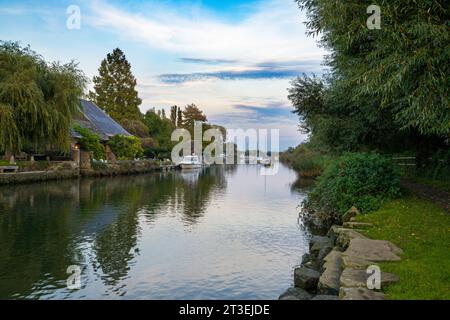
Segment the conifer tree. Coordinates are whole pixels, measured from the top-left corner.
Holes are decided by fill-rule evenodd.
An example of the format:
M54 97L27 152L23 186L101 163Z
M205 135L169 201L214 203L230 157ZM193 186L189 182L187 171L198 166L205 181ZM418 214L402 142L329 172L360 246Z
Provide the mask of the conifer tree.
M142 116L139 109L142 101L138 96L136 89L137 82L131 70L131 66L122 50L117 47L113 52L108 54L106 58L102 61L99 70L99 76L94 77L94 91L89 93L89 98L118 122L123 123L125 119L130 120L139 120Z
M176 127L181 128L183 125L183 114L181 108L178 108L177 124Z
M177 116L178 108L175 104L175 106L172 106L170 110L170 119L174 127L175 126L177 125Z

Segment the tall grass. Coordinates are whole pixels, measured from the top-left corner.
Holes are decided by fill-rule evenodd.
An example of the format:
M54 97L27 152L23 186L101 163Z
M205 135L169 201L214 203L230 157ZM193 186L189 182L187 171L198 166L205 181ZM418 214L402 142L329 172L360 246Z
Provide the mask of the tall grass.
M282 162L288 165L297 171L301 177L310 178L315 178L321 175L326 167L327 167L333 158L331 155L323 153L323 152L309 148L308 144L303 144L294 149L291 149L281 154L280 159Z

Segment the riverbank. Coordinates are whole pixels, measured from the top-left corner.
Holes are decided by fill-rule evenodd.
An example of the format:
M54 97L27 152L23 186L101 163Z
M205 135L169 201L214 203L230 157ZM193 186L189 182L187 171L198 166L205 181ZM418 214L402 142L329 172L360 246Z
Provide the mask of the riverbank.
M138 161L118 161L114 163L106 163L100 162L92 163L88 166L85 165L80 167L71 162L63 163L65 165L53 166L47 166L52 170L30 171L14 173L4 173L0 174L0 185L6 185L32 183L39 182L56 180L73 179L84 177L110 177L126 175L131 175L144 174L161 170L164 171L173 169L176 167L169 165L161 165L151 160L142 160Z
M384 291L387 299L450 299L450 257L449 253L450 243L450 214L428 200L423 199L411 194L407 194L400 199L389 202L380 209L370 214L357 217L355 221L374 224L361 232L368 237L385 239L391 241L403 249L404 253L400 262L381 263L380 266L383 271L395 273L399 277L400 281L388 287Z
M365 300L396 299L404 300L433 299L450 299L450 258L448 254L450 243L450 214L428 200L419 198L405 191L402 198L388 202L375 212L366 215L356 214L355 208L343 217L343 226L334 225L325 236L314 236L310 241L310 253L303 256L301 265L294 270L294 286L280 296L281 300ZM381 271L381 290L367 290L367 281L372 273L367 273L368 268L374 266Z
M395 261L400 261L403 251L391 242L384 240L374 240L362 235L361 229L373 226L369 223L356 222L356 217L361 215L356 208L351 208L342 218L343 225L335 225L330 228L326 236L313 236L310 241L310 252L302 257L302 264L294 270L294 288L289 289L280 296L280 300L382 300L386 297L381 291L385 286L399 281L398 277L394 274L381 271L378 286L375 277L371 288L372 278L378 270L380 262Z

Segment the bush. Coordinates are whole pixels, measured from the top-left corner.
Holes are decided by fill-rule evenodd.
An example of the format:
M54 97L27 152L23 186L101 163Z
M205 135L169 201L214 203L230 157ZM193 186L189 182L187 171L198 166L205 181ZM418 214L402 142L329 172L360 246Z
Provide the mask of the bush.
M106 159L105 150L105 146L100 142L100 137L88 129L84 128L80 126L74 126L74 130L79 133L83 137L79 141L80 146L81 150L87 151L89 152L93 152L93 157L98 160Z
M95 171L106 171L108 168L108 164L102 161L94 161L94 159L91 163L92 167Z
M147 158L158 159L160 160L169 159L171 158L171 149L164 148L158 147L150 147L144 149L144 153Z
M398 196L400 192L398 171L390 159L377 154L361 153L349 153L332 162L326 169L323 174L318 180L317 184L310 193L308 198L305 202L304 208L308 213L314 215L321 220L322 224L326 225L340 219L340 216L353 206L355 206L363 213L367 213L378 209L384 202L392 199Z
M133 160L131 159L139 158L143 156L143 150L140 139L134 136L130 136L116 135L109 140L108 144L113 152L119 160Z

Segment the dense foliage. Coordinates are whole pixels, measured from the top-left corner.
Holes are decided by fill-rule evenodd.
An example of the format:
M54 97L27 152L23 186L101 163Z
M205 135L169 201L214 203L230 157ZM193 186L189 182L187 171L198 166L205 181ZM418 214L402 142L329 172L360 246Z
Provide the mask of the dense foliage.
M320 220L331 222L353 205L365 212L373 211L385 201L398 195L398 174L394 168L392 156L398 154L412 156L416 161L413 176L425 176L433 178L448 179L450 166L448 154L450 139L449 63L450 53L450 34L448 30L448 7L443 0L418 1L382 0L376 4L381 8L381 29L370 30L366 24L369 15L365 13L372 1L295 0L306 13L308 34L319 37L320 44L330 52L326 60L327 71L322 77L304 75L293 80L289 89L289 97L300 120L300 130L309 135L310 142L283 155L284 159L300 171L309 172L318 171L320 163L329 165L319 159L325 153L334 158L345 154L326 168L305 204L305 210ZM390 155L390 158L364 153L369 151ZM363 152L360 154L346 154L346 152Z
M408 149L417 151L419 162L438 149L449 148L448 141L450 135L449 78L450 35L448 31L446 1L380 1L382 24L380 30L369 30L366 25L367 15L366 10L372 1L297 0L300 7L306 11L308 19L307 26L310 35L320 35L320 43L331 52L326 61L330 71L323 78L303 76L293 81L289 96L302 123L302 128L311 132L315 139L335 152L369 149L389 152Z
M72 128L82 136L82 137L78 142L80 146L81 150L85 151L92 152L94 159L98 160L102 160L106 159L105 152L105 148L101 141L99 136L88 129L77 125Z
M34 52L28 47L24 48L16 43L0 42L0 151L13 152L20 151L26 145L37 151L43 151L51 147L64 151L68 151L70 146L70 125L73 117L79 110L79 98L83 93L86 82L86 78L75 63L62 64L45 62L41 56Z
M144 124L148 127L150 135L151 135L155 142L154 144L145 148L145 152L146 156L153 158L170 158L171 149L174 145L171 139L171 135L175 127L172 121L163 117L162 112L156 112L155 109L151 109L144 115Z
M143 156L143 149L141 145L141 141L136 137L132 136L128 136L116 135L109 140L108 145L110 146L111 150L116 156L120 160L132 160Z
M317 215L324 221L331 221L335 220L353 206L355 206L363 213L370 212L379 208L383 202L390 200L399 195L399 176L397 171L391 160L378 154L370 153L348 153L333 161L319 178L317 184L309 195L308 201L306 200L305 207L309 212Z
M413 129L424 135L435 135L448 137L450 130L449 90L450 82L448 75L450 71L450 34L448 30L448 5L446 0L412 1L407 2L400 0L381 0L377 4L381 9L382 26L380 30L369 30L366 25L367 16L366 11L373 1L342 1L338 2L326 0L297 0L301 8L306 10L308 17L307 27L310 34L321 34L321 44L332 52L327 62L331 69L331 85L340 88L337 93L345 93L346 98L343 102L357 107L375 102L376 107L392 114L392 119L400 129Z

